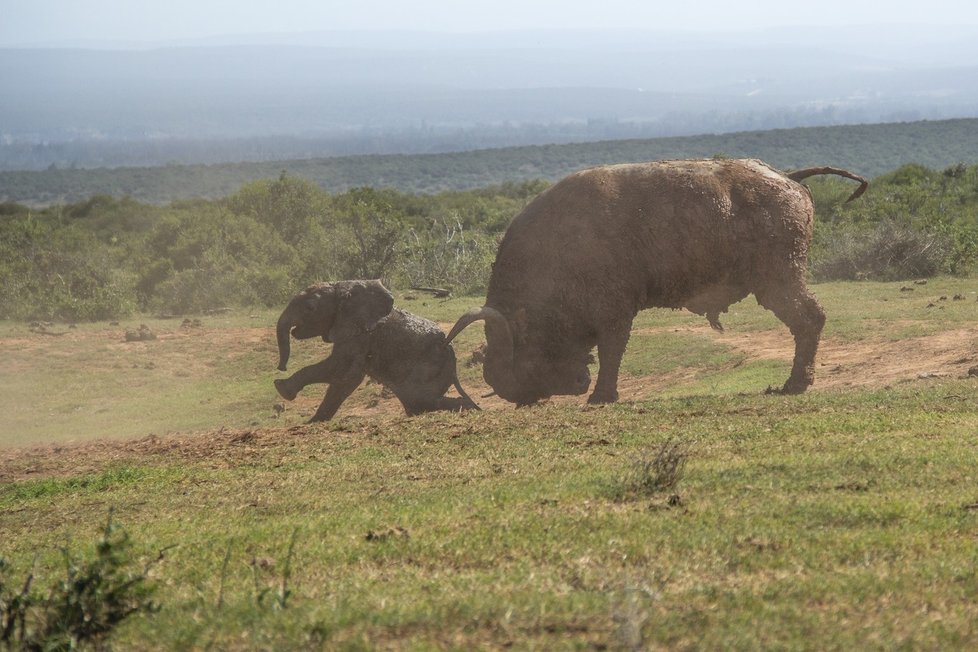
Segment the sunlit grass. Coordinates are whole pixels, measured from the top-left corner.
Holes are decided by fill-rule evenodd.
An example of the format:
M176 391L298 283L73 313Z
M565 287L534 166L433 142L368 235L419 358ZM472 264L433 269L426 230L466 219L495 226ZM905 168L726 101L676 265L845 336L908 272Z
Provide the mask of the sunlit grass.
M301 429L240 430L178 437L136 447L80 450L73 460L50 455L33 462L44 480L18 479L0 492L0 524L6 534L2 551L23 569L39 551L38 573L53 573L66 535L74 547L93 537L110 506L147 554L177 542L159 569L161 613L128 623L113 641L123 648L298 646L321 642L325 647L620 647L630 631L644 646L815 649L857 647L870 636L882 647L965 648L977 642L971 624L978 615L974 560L978 553L974 474L978 464L978 413L964 397L976 395L976 381L924 382L888 390L814 393L799 397L721 394L657 399L595 409L554 405L516 411L352 419ZM667 491L617 494L607 488L629 481L638 462L669 440L685 444L684 472ZM278 587L291 534L298 527L291 598L285 611L257 601L261 589ZM223 576L223 606L217 607Z

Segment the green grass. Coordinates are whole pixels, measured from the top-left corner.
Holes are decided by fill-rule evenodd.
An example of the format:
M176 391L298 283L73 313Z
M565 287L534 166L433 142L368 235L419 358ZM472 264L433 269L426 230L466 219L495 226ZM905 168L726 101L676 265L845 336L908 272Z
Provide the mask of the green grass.
M973 469L978 468L978 413L973 409L974 381L955 381L874 392L662 399L597 409L557 406L492 414L434 415L412 419L354 420L294 432L267 429L242 446L229 435L178 459L143 453L124 463L150 481L59 481L50 492L35 481L16 482L4 493L0 521L10 536L2 552L24 563L39 549L39 572L54 573L66 531L74 542L94 536L109 506L149 553L179 543L159 569L161 613L127 624L114 640L123 648L298 646L321 638L327 647L555 647L620 646L629 635L662 647L827 649L860 647L965 648L977 642L971 625L978 614L978 519ZM672 437L689 444L684 476L672 490L682 501L671 506L664 492L623 499L609 492L646 452ZM294 595L285 611L256 603L255 566L260 589L278 586L289 537L299 527L292 582ZM230 549L223 608L217 608L223 560Z
M109 641L119 649L860 649L973 649L978 643L978 408L978 378L940 378L845 390L818 390L794 397L761 394L765 387L783 382L790 361L754 359L701 332L704 319L673 311L642 313L626 356L627 374L664 375L677 381L649 398L593 409L575 401L461 414L344 416L327 424L303 427L301 409L273 418L274 344L244 327L272 327L274 314L228 316L205 323L204 333L127 347L104 325L84 326L85 338L29 338L19 325L0 325L0 342L25 341L4 348L2 362L35 391L30 408L43 416L71 404L78 437L141 435L172 419L156 438L0 452L0 552L14 567L8 577L24 577L36 554L38 586L60 574L60 546L82 551L98 534L110 508L147 559L176 543L154 570L162 611L125 622ZM829 331L840 341L874 342L968 327L978 301L948 301L945 310L925 307L932 299L967 291L973 279L939 280L901 294L901 284L830 284L814 286L829 314ZM668 442L682 442L685 463L678 482L666 489L635 479L635 469ZM730 332L763 332L779 326L750 299L733 307L723 322ZM407 309L447 322L480 300L418 301ZM33 425L28 436L57 443L65 421L60 417ZM270 597L281 588L289 542L297 530L286 609ZM296 363L322 355L322 345L302 343ZM470 328L459 341L459 358L482 337ZM84 381L98 373L116 383L101 393ZM89 407L96 398L113 407L108 417ZM3 419L18 413L7 392ZM145 374L173 385L137 382ZM459 367L473 382L480 369ZM4 371L4 389L19 391ZM179 325L149 324L162 333ZM70 386L75 397L51 390ZM133 363L153 359L154 370Z
M177 473L176 469L159 468L155 467L145 468L126 466L110 466L101 472L67 477L54 477L8 484L0 486L0 507L17 504L23 501L45 498L56 498L69 495L93 495L122 487L137 485L144 489Z

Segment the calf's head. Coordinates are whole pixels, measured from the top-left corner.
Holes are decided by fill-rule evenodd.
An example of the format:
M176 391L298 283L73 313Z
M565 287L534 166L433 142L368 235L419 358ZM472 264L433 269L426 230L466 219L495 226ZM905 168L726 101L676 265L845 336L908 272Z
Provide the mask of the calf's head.
M285 308L278 319L276 332L279 354L279 370L285 371L290 354L290 334L298 340L321 336L324 341L336 343L371 330L376 324L390 313L393 307L393 295L377 280L356 280L314 284L296 295Z

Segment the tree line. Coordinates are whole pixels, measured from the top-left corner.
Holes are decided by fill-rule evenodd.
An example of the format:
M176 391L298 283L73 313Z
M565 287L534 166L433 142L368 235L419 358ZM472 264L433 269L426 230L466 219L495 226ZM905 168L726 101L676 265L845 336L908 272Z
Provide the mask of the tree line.
M219 199L231 194L248 182L275 177L283 168L288 175L308 179L327 192L342 193L357 187L391 188L407 193L434 194L454 190L467 190L536 178L554 181L575 170L600 164L682 158L708 157L718 153L733 157L759 158L782 169L822 165L844 167L865 176L878 176L913 161L938 170L961 161L978 164L978 119L953 120L769 130L695 136L542 145L436 154L384 155L307 158L302 160L196 165L72 169L61 166L42 171L0 171L0 201L12 201L36 206L81 201L94 195L128 196L140 201L161 205L177 200L198 198Z
M139 312L189 314L230 306L281 306L299 289L316 280L381 277L394 290L418 285L445 287L460 295L484 293L498 243L510 220L550 182L543 180L504 183L473 190L421 194L362 186L331 194L309 180L283 173L277 177L249 182L223 198L184 200L158 205L100 193L82 201L34 209L18 203L0 203L0 319L77 321L111 319ZM844 204L852 185L837 178L818 178L810 183L817 206L816 231L810 264L814 279L892 279L973 272L978 248L978 166L960 164L937 170L912 163L873 179L869 191L856 202Z

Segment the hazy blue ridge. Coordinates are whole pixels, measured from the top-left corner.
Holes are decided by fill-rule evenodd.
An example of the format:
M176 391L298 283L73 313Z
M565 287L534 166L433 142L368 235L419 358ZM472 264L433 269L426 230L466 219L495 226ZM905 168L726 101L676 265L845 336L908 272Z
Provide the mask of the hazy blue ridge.
M716 135L530 146L423 155L374 155L242 163L86 169L50 169L42 171L0 171L0 200L37 205L77 201L96 194L131 197L137 200L159 204L182 199L222 197L232 193L249 181L286 174L311 180L326 191L340 192L353 187L368 186L423 193L476 188L509 181L536 179L555 180L574 170L598 164L717 155L760 158L781 169L823 164L842 167L871 178L913 161L937 170L961 162L978 163L978 119L950 120L755 131Z

